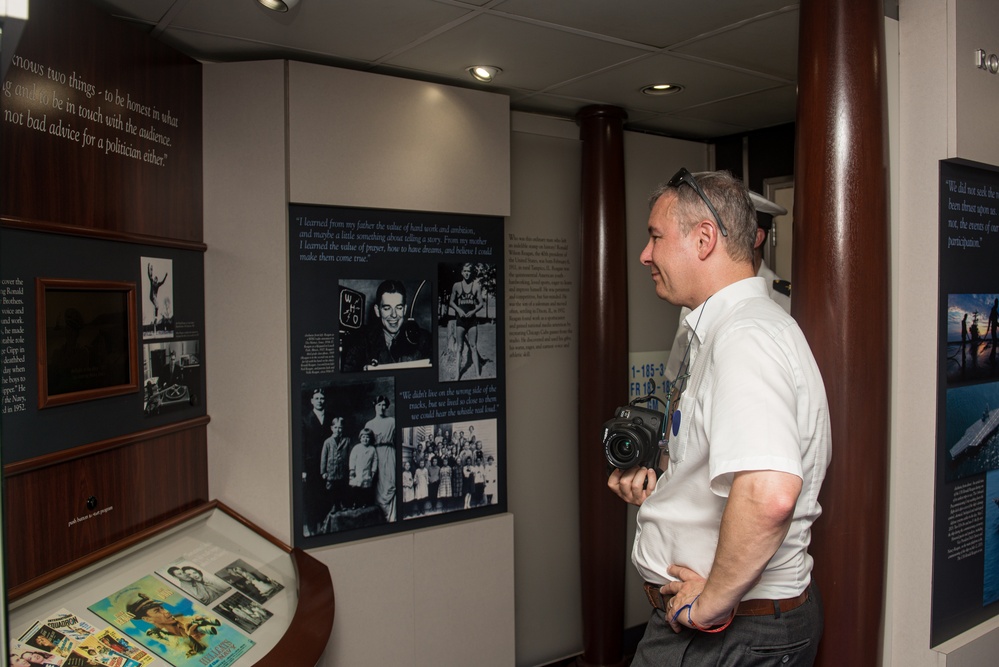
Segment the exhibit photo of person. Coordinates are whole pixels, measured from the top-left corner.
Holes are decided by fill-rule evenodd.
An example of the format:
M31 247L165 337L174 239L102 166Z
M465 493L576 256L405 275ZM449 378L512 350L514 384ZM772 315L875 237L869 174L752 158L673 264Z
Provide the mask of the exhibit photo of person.
M204 571L201 567L191 562L182 559L172 563L164 569L156 570L157 574L176 587L179 591L203 604L208 605L220 597L231 589L225 582Z
M148 343L143 345L143 409L146 417L189 408L199 404L202 381L202 370L200 358L200 342L195 340Z
M216 613L225 618L247 633L252 633L274 615L241 592L235 592L213 608Z
M140 259L141 270L142 306L142 339L170 338L174 337L174 328L173 288L174 280L172 259L144 257Z
M441 382L496 378L496 324L498 313L496 298L496 266L491 264L464 262L450 264L444 263L438 264L439 305L438 334L439 364L438 377Z
M36 623L29 630L18 638L21 642L31 647L65 658L70 654L75 643L63 634L46 625Z
M11 643L10 650L8 654L10 667L59 667L64 664L65 658L51 653L33 648L23 643L15 641Z
M284 588L283 584L241 559L237 559L214 574L248 597L259 604L263 604L272 598Z
M309 395L311 404L320 405L326 421L320 428L315 407L310 411L303 406L303 419L301 461L301 507L296 508L296 516L301 518L302 537L317 537L396 521L398 461L395 415L395 378L391 376L367 376L326 383L320 388L307 388L303 393L303 401Z
M484 507L499 504L499 476L496 420L478 420L421 425L402 429L403 489L402 516L406 519Z
M432 337L430 333L432 314L432 287L429 280L411 280L386 279L382 280L339 280L339 329L340 371L349 372L429 367L432 363Z
M999 361L997 357L997 344L999 340L999 294L948 294L946 333L946 377L948 386L952 386L999 377Z
M946 406L944 447L944 478L947 483L999 468L999 381L946 389Z

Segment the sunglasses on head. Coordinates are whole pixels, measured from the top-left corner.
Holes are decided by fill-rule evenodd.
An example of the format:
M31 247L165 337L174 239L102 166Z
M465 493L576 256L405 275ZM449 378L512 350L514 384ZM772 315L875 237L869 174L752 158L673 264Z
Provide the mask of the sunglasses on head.
M667 183L667 187L677 188L682 184L686 184L692 188L706 205L714 217L720 231L723 236L727 237L728 233L718 213L701 188L693 175L685 168L681 168Z

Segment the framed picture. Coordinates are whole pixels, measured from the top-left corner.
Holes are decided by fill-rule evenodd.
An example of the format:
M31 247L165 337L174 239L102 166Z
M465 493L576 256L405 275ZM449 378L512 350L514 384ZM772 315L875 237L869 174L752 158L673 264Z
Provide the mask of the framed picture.
M38 383L39 409L135 392L139 390L137 354L136 286L129 282L36 278L37 307Z

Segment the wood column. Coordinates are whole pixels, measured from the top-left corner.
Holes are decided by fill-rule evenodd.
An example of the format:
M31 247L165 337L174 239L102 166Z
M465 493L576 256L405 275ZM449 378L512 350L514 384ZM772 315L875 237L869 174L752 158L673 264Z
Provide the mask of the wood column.
M600 440L600 428L618 407L627 403L628 333L623 148L623 123L627 114L620 108L600 105L583 108L577 115L582 145L582 213L580 243L579 334L579 467L581 591L584 653L577 661L578 665L623 665L624 590L626 529L626 505L607 488L607 467Z
M815 524L810 552L815 560L814 576L824 601L825 629L817 663L820 667L877 665L880 659L885 575L889 429L889 359L890 323L887 116L882 2L875 0L802 0L800 7L798 95L793 250L793 313L805 332L823 375L830 407L833 442L832 462L820 495L822 515Z

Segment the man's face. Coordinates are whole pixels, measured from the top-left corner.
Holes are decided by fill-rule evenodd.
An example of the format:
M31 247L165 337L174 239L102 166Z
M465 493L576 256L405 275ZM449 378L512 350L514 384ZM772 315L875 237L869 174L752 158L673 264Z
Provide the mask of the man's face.
M325 404L325 397L320 391L312 395L311 401L313 408L318 411L323 411Z
M648 220L649 240L640 257L642 264L649 266L655 283L657 296L675 305L690 305L686 289L689 279L687 269L692 267L688 261L694 240L691 234L685 236L681 232L674 213L675 195L667 193L659 198L654 205Z
M159 625L172 623L175 619L173 615L162 607L160 606L153 606L146 611L143 618L154 625Z
M382 296L376 310L384 330L393 335L399 331L405 315L405 307L402 294L398 293L385 293Z

